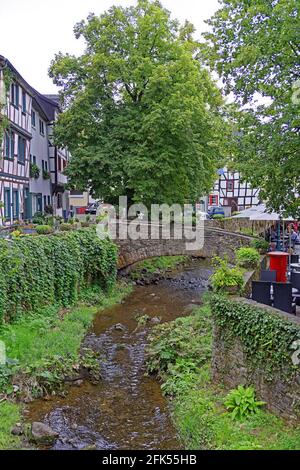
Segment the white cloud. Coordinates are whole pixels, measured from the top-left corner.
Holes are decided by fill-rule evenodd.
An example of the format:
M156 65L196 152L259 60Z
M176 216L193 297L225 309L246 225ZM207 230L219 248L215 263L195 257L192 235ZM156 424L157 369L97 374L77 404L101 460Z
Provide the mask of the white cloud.
M78 54L83 50L83 43L75 39L73 32L73 27L75 23L85 18L90 11L98 15L113 5L129 6L135 4L136 0L52 0L48 1L34 0L0 0L0 54L8 58L27 81L38 90L43 93L52 93L57 91L47 73L51 61L56 53L60 51ZM205 28L204 20L209 18L218 7L218 0L162 0L163 5L171 11L173 17L179 19L182 23L186 18L196 26L198 36Z

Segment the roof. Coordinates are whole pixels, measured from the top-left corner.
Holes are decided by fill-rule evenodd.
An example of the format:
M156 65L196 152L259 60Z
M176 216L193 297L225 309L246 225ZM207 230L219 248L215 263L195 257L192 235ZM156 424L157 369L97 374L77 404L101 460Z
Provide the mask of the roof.
M32 95L32 88L25 80L17 70L8 59L1 55L0 56L0 65L3 67L8 67L14 74L24 89L31 95Z
M55 112L60 111L59 100L59 95L44 95L40 93L31 86L25 80L17 70L8 59L1 55L0 56L0 65L8 67L15 75L22 87L32 96L35 101L35 103L43 112L47 120L51 121L55 121Z

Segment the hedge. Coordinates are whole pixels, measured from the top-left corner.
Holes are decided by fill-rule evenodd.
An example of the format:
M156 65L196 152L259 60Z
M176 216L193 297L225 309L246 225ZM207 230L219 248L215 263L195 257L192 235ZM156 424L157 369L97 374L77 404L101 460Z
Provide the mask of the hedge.
M249 368L254 370L258 368L265 371L265 375L268 380L273 380L274 374L279 373L288 380L299 370L299 366L293 366L291 358L293 351L291 347L294 341L300 340L300 325L283 317L278 313L270 309L257 307L243 300L236 300L217 294L210 296L210 301L214 323L226 344L230 347L233 340L238 339L242 346L247 359Z
M91 228L64 233L60 233L46 236L27 236L15 239L14 241L0 240L0 321L12 321L15 317L30 311L34 311L47 304L55 303L65 307L72 305L77 301L80 288L93 284L98 284L106 291L115 283L117 267L117 247L109 240L102 240L97 237L95 228Z

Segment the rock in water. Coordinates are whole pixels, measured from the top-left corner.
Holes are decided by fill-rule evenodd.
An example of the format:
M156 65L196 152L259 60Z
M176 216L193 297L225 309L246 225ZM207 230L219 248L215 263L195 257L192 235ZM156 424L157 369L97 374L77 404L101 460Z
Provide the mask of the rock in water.
M114 324L114 329L118 331L126 331L126 327L123 325L119 323L115 325Z
M23 428L22 424L20 423L18 423L12 428L11 433L12 434L18 436L22 435L24 431Z
M161 323L161 318L156 316L157 317L153 317L151 320L152 325L153 324L157 324Z
M33 441L38 444L49 444L53 443L54 440L58 438L59 434L47 425L41 422L34 422L33 421L31 430L32 438Z

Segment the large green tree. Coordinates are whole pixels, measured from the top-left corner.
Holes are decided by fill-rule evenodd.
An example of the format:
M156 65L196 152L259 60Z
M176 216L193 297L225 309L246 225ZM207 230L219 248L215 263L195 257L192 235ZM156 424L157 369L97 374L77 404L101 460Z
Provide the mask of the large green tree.
M206 39L204 50L208 61L223 79L226 93L233 93L240 109L234 113L236 129L234 134L236 147L233 162L228 162L241 171L244 177L255 186L261 188L261 196L271 209L299 216L300 172L300 8L300 0L220 0L221 7L208 22L211 28L210 32L205 35Z
M181 27L157 1L140 0L134 8L113 7L99 17L92 15L75 26L76 38L83 37L86 44L85 53L79 57L59 53L51 65L50 74L61 89L64 111L59 117L55 132L58 144L69 146L72 158L67 170L70 182L80 188L90 188L95 195L104 197L108 201L115 202L119 195L128 195L134 202L155 203L180 203L194 201L209 190L215 177L216 166L224 154L226 126L222 113L223 104L221 94L206 68L202 66L197 55L200 46L193 39L194 28L188 23Z

